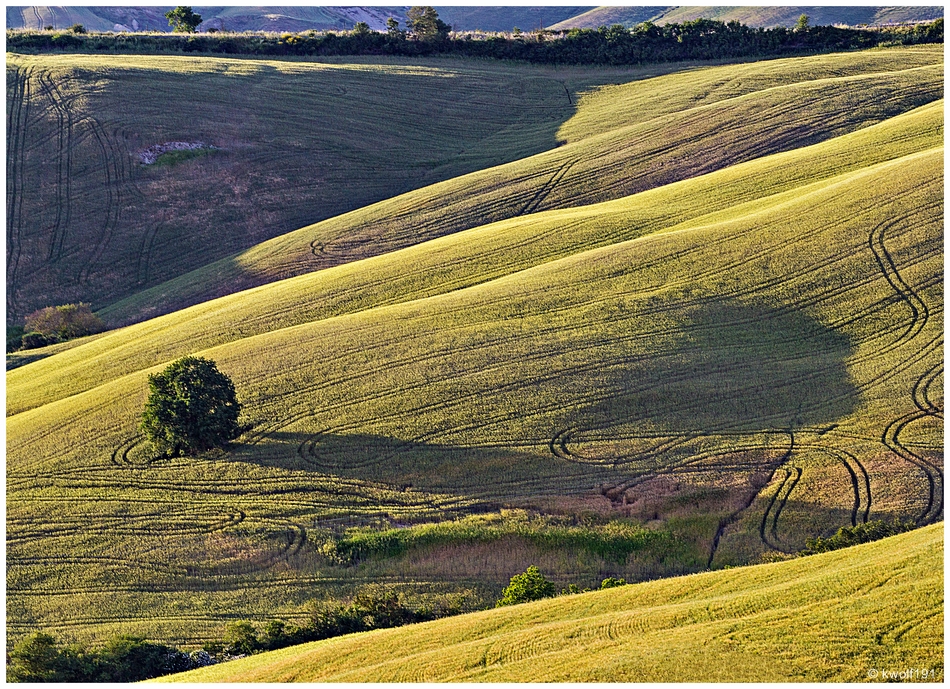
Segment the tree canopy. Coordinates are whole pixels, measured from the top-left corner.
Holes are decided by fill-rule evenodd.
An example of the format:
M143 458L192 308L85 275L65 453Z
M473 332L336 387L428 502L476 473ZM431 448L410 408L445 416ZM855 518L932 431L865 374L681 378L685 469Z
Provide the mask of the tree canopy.
M447 40L452 27L442 21L433 7L429 6L414 6L407 11L407 24L410 30L422 41L434 42Z
M169 20L169 25L173 27L173 31L179 33L195 33L198 27L202 22L202 17L192 11L192 7L188 6L179 6L163 15Z
M536 566L532 565L523 573L513 576L510 580L509 586L505 588L501 599L497 601L496 607L511 605L538 600L556 595L556 588L554 583L545 579Z
M157 450L167 455L192 454L224 445L241 434L241 428L237 422L241 407L237 400L233 384L229 377L219 371L213 361L199 357L188 356L174 362L161 372L148 377L149 392L142 418L141 428Z

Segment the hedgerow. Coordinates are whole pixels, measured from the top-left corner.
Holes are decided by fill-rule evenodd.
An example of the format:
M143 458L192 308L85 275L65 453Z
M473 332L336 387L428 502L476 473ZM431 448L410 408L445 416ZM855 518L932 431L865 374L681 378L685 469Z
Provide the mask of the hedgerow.
M498 34L477 37L470 33L457 33L441 40L422 40L397 32L386 33L363 31L291 34L251 33L177 34L111 33L77 34L59 32L11 30L7 34L7 50L36 52L61 51L90 52L243 54L277 56L388 55L414 56L441 55L522 60L538 63L595 64L640 64L685 60L775 56L817 52L862 49L883 45L906 45L943 42L943 20L911 26L856 29L822 26L793 28L752 28L733 20L727 23L706 19L660 25L647 22L630 29L617 25L595 29L572 29L568 31L537 31L526 36Z

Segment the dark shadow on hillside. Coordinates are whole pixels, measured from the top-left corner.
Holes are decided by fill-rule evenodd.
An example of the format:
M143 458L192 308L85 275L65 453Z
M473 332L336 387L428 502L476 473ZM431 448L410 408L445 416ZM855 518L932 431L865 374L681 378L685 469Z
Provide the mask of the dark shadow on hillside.
M8 322L50 303L87 302L106 307L157 285L165 286L110 315L110 326L124 325L287 276L250 271L233 255L271 238L434 183L557 148L557 131L576 111L577 94L588 84L572 85L571 94L552 70L527 66L516 74L508 67L458 69L460 63L398 59L379 69L366 57L353 66L337 64L306 68L288 59L281 70L270 61L215 56L191 71L195 58L165 55L166 69L128 65L116 70L77 69L63 73L12 71L11 83L28 85L8 93L12 108L20 107L32 117L12 120L10 162L17 170L16 205L23 210L11 218L12 252L21 257L17 272L8 277ZM287 272L297 274L390 250L394 246L375 243L372 231L364 242L335 256L311 254L307 237L298 256L286 256ZM174 141L203 142L222 151L172 168L142 164L140 155L152 146ZM208 280L180 294L167 282L219 260ZM48 174L49 161L60 161L60 178Z
M862 393L849 374L847 360L855 351L848 334L827 327L801 311L754 302L714 301L690 310L671 347L666 345L647 360L632 364L610 366L605 401L578 411L572 425L608 429L614 426L645 424L673 431L748 431L825 426L855 411ZM564 389L573 389L568 380Z
M441 493L492 504L547 495L556 496L590 494L594 485L607 474L604 469L551 461L547 456L494 447L461 447L443 444L410 442L388 437L365 435L330 435L275 431L256 444L249 444L241 437L231 445L228 455L231 460L253 463L261 466L385 484L397 491L410 492L414 490Z

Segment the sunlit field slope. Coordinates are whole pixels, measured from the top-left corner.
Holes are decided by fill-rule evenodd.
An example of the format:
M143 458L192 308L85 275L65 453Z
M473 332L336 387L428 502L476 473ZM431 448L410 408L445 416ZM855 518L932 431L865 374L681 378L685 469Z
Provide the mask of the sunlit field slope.
M7 412L13 414L98 386L127 374L161 364L188 353L281 328L460 289L588 249L674 228L688 220L699 222L707 215L738 205L784 198L780 194L796 195L803 186L942 145L943 106L941 101L834 140L735 166L696 179L667 186L610 203L534 215L493 224L373 258L331 268L212 301L91 339L88 343L65 343L48 349L70 350L8 374ZM32 351L22 354L24 359L45 353Z
M602 204L537 213L443 237L394 254L288 280L165 317L79 346L12 371L7 435L8 629L12 638L39 627L70 639L94 640L129 631L186 645L217 639L232 619L304 621L312 600L346 595L363 582L382 581L416 592L475 590L489 602L514 573L536 563L561 585L595 586L607 574L636 580L754 561L766 553L793 553L809 537L872 519L912 519L922 526L942 520L943 172L939 103L844 137ZM192 458L156 459L137 430L149 374L183 352L210 356L234 380L250 430L227 449ZM505 508L523 508L594 530L610 542L608 518L623 517L650 530L618 551L563 535L551 541L515 528L477 531L461 540L426 524L514 519ZM353 561L328 556L350 525L399 530L408 540L398 552L370 549ZM82 381L55 379L58 359ZM103 364L110 358L133 363L114 375ZM232 310L226 337L201 335L222 328ZM301 311L304 294L324 294ZM86 354L93 377L79 375ZM397 264L407 277L389 284Z
M643 70L561 70L485 62L372 60L314 62L174 56L7 55L8 322L42 306L84 299L96 308L284 232L429 184L554 148L558 128L574 113L577 94L599 84L630 80ZM141 153L166 142L206 143L197 156L167 155L153 164L142 164Z
M852 549L786 562L690 576L482 612L421 625L356 635L284 649L166 678L165 682L451 682L598 681L602 682L831 681L884 681L883 672L899 673L913 667L933 671L921 680L935 682L943 680L943 528L937 525Z
M405 247L432 238L508 218L618 198L773 153L815 143L868 126L943 97L942 51L933 47L841 54L692 69L590 91L577 102L575 114L558 129L556 137L563 145L553 150L408 193L285 235L100 310L107 322L117 325L168 312L245 288Z

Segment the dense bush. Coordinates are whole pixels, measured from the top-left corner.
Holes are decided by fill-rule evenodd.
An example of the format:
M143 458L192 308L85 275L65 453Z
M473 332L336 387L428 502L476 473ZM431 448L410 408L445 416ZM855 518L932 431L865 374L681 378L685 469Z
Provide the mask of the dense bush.
M556 590L554 583L546 580L537 567L532 565L528 567L525 572L512 577L509 584L503 591L502 598L496 602L496 607L518 604L555 596Z
M106 330L106 326L100 318L93 313L90 304L78 303L43 308L33 312L26 316L22 337L22 347L26 349L39 347L61 341L98 333ZM11 344L8 338L8 351Z
M818 537L806 540L806 547L800 554L808 555L835 550L859 544L878 540L883 538L912 530L916 525L912 520L888 522L881 520L874 520L851 527L841 527L833 536L826 538Z
M144 680L208 665L214 662L210 655L201 651L189 654L167 646L147 642L141 637L125 635L114 637L100 650L90 650L73 646L60 648L55 638L43 632L37 632L19 640L8 654L6 679L10 682L129 682Z

